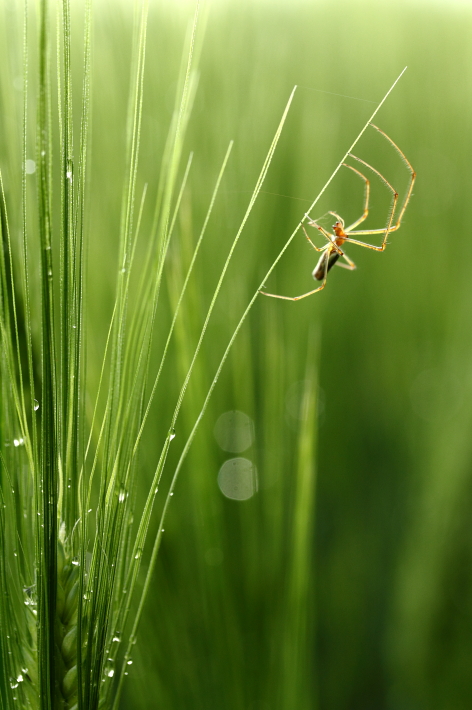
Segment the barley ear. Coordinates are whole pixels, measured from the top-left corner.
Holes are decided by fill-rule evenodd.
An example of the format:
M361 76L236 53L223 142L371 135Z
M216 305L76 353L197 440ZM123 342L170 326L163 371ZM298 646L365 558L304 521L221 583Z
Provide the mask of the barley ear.
M56 639L57 666L60 670L61 683L58 692L64 703L64 708L69 709L76 705L78 689L77 682L77 622L78 582L79 572L77 563L72 557L65 543L59 539L57 554L57 570Z

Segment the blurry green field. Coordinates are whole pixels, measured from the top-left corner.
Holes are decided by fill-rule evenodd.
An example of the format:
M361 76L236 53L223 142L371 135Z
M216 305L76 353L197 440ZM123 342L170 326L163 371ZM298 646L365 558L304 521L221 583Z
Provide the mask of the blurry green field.
M471 275L472 9L467 3L385 2L215 2L201 25L200 82L185 147L195 157L168 263L166 302L174 305L230 139L235 145L179 323L168 368L156 400L139 468L145 494L174 403L218 277L292 87L299 86L265 185L244 232L210 326L178 427L165 486L236 323L271 263L375 107L406 64L409 69L375 120L407 154L419 176L403 225L382 254L352 245L348 252L359 268L353 273L334 268L324 291L297 304L259 297L237 340L177 485L154 582L130 670L122 708L177 710L463 710L472 706L472 285ZM102 1L94 9L93 107L89 231L89 375L97 380L112 304L124 156L132 13L128 5ZM193 3L151 2L138 195L146 182L153 197L162 149L171 115L184 42ZM293 296L314 288L311 273L317 258L300 233L267 284L268 290ZM21 50L1 67L0 161L7 177L21 153L2 136L18 122L19 147L22 109L10 101L12 78L21 73ZM247 457L258 467L259 490L250 500L238 502L223 497L216 482L220 466L233 455ZM254 420L254 444L241 453L223 451L212 434L219 416L230 410L241 410ZM404 194L409 176L394 152L369 130L354 151L377 168ZM314 218L332 208L353 221L362 212L362 185L341 172L316 207ZM369 228L385 225L389 197L374 179ZM157 329L165 333L171 317L163 306ZM4 4L5 27L22 26ZM143 233L152 220L152 197L145 207Z

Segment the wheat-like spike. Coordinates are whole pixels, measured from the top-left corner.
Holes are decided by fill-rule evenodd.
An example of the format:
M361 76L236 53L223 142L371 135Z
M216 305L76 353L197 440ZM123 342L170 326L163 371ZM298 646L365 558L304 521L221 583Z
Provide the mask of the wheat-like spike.
M60 670L61 681L58 692L64 703L64 710L71 710L76 705L78 692L77 677L77 619L79 576L78 566L72 557L64 540L64 527L62 526L58 542L57 567L56 639L57 661L57 666Z

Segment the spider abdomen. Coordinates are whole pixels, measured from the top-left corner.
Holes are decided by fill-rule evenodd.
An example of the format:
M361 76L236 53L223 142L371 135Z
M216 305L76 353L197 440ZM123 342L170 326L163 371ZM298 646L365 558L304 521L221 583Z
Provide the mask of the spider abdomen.
M329 253L325 251L320 258L315 268L312 273L313 278L320 281L324 279L325 275L334 265L340 257L339 253L335 251ZM326 260L328 260L327 269L326 266Z

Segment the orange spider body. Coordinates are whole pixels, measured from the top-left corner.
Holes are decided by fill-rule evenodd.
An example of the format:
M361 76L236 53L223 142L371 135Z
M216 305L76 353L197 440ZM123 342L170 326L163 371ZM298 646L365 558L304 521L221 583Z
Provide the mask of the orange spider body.
M336 263L340 257L340 253L333 246L329 246L327 250L324 251L312 273L313 278L322 282L327 273ZM339 247L343 245L347 238L341 223L337 221L333 226L333 230L336 238L332 240L335 245ZM326 267L326 261L328 262Z

